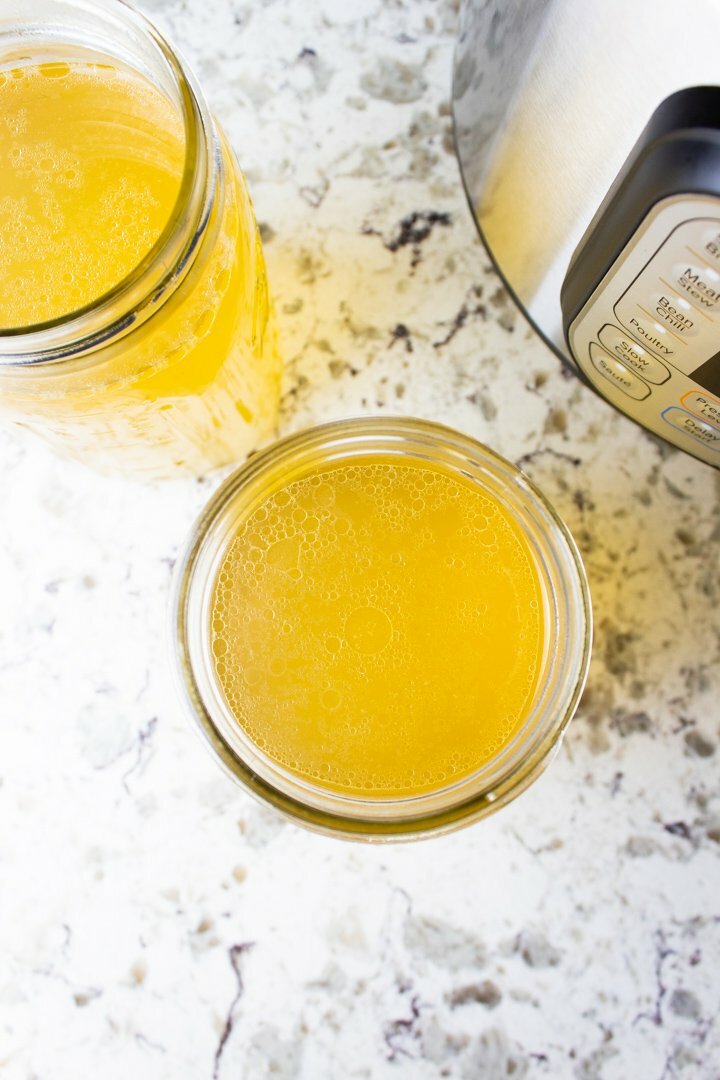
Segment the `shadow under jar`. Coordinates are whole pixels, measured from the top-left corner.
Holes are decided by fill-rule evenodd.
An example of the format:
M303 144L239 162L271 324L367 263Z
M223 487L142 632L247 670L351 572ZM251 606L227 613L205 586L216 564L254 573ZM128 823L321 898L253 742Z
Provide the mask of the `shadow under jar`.
M182 696L202 735L226 770L252 794L298 823L329 835L366 840L410 839L447 832L483 817L521 793L545 767L575 709L586 678L591 646L591 609L584 570L571 535L538 489L514 466L470 438L431 422L400 418L368 418L327 424L287 438L256 455L221 486L197 523L176 571L171 631Z
M184 472L197 474L243 457L272 435L276 419L280 377L262 249L249 195L233 154L210 113L193 76L147 19L117 0L15 0L0 7L0 411L39 434L61 452L106 471L115 470L150 479Z

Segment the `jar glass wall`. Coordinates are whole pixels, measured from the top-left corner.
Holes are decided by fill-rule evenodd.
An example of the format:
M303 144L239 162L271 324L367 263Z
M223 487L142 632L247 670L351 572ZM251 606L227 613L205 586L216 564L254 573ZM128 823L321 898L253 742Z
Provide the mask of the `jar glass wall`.
M177 193L155 242L126 273L99 296L80 296L80 306L45 319L47 297L40 289L35 306L40 319L0 326L0 408L9 417L35 431L61 451L97 467L150 478L182 472L199 473L240 458L266 441L274 429L279 391L279 370L263 256L250 198L233 154L213 119L193 76L153 26L124 3L103 4L95 0L24 0L0 12L0 102L9 110L23 80L45 75L56 98L69 95L70 81L80 69L123 88L135 78L163 100L169 120L155 130L139 106L132 117L127 149L130 155L157 154L160 169L175 159ZM119 261L128 239L121 213L116 236L104 237L101 258ZM28 150L19 128L2 147L10 162L22 162ZM50 246L41 256L60 276L71 280L74 266L53 266L64 255ZM100 213L103 190L77 194L88 199L87 215ZM29 170L28 190L47 182ZM31 224L37 227L49 204L45 198ZM84 163L81 158L64 175L82 174ZM0 236L12 226L0 216ZM29 276L15 285L27 291ZM42 146L52 168L53 154Z
M369 840L408 839L449 831L485 816L519 794L544 769L576 707L587 674L591 641L591 610L585 574L571 535L541 493L517 468L472 439L434 423L414 419L370 418L331 423L287 438L255 456L223 484L199 519L177 568L172 614L172 638L181 693L192 718L219 761L248 791L298 823L332 835ZM408 798L366 797L340 792L283 767L250 739L229 708L215 675L211 646L213 592L226 551L250 516L272 493L327 468L379 458L395 464L422 463L470 485L498 505L523 536L538 578L544 640L532 697L521 724L509 742L472 774ZM442 568L438 564L438 579L426 587L443 591Z

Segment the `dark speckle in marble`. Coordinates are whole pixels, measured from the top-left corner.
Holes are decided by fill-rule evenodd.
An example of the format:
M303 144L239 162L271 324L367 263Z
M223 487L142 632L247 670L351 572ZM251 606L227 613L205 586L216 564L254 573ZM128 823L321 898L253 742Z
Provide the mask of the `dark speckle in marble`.
M407 922L404 935L405 946L411 952L436 965L452 970L457 970L468 967L478 968L486 965L487 959L485 946L474 934L434 917L410 916Z
M480 1004L489 1009L495 1009L502 999L502 992L495 982L491 980L484 980L479 983L466 984L452 991L447 997L451 1008L473 1004Z
M514 949L529 967L537 968L554 967L560 964L562 957L562 952L552 945L544 933L535 929L528 929L522 931L518 936L514 944Z
M690 754L702 758L708 758L714 755L716 747L714 743L707 738L699 731L695 729L685 732L684 738L685 746Z
M427 86L421 65L409 64L393 57L384 56L376 59L372 67L363 73L360 79L360 86L370 96L398 105L402 105L414 102L421 98Z
M431 235L436 226L447 227L451 225L451 216L447 211L428 210L412 211L402 218L395 234L388 239L383 238L377 230L366 223L361 229L362 235L380 235L387 250L394 253L408 246L411 250L411 270L415 269L420 264L422 256L421 246Z

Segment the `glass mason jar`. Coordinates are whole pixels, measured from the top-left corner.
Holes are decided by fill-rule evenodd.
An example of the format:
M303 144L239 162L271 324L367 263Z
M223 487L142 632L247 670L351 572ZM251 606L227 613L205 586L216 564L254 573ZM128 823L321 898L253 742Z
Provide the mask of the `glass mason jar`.
M0 13L0 78L17 77L24 66L42 64L53 78L63 77L68 61L121 66L153 84L176 111L182 138L178 194L169 218L152 249L111 290L72 312L40 323L0 329L0 411L37 433L60 451L105 470L117 469L146 478L204 471L240 458L268 439L274 429L279 392L279 372L263 256L250 198L233 154L213 118L191 73L151 23L119 0L9 0Z
M256 455L222 484L197 522L177 566L171 615L174 665L184 703L209 747L228 773L250 793L297 823L320 832L350 839L376 841L410 839L448 832L486 816L520 794L548 764L576 707L585 682L590 659L592 622L588 585L574 539L542 494L519 469L473 439L432 422L400 418L367 418L330 423L287 438ZM229 543L255 509L278 489L329 466L362 460L364 454L401 464L419 460L475 486L498 503L520 529L527 543L539 578L544 639L535 688L527 714L511 741L472 775L412 798L379 798L339 794L283 768L251 741L229 709L214 669L211 647L211 603L219 568Z

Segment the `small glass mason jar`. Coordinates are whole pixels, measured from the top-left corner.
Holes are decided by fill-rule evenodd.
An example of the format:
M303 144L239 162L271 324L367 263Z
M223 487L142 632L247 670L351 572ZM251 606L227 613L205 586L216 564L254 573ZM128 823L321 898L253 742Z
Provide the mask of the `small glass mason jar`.
M190 71L147 19L118 0L11 0L0 10L0 74L22 72L23 65L42 65L55 79L62 77L69 61L122 67L150 82L170 102L182 133L179 191L168 220L153 247L121 281L95 300L60 317L34 324L0 329L0 410L18 423L33 430L60 451L106 471L115 469L149 479L185 472L195 474L240 459L272 435L276 419L280 378L262 249L249 195L233 154L213 118Z
M540 491L519 469L473 439L435 423L409 418L367 418L329 423L284 439L256 455L222 484L197 522L177 566L171 613L171 641L180 693L203 738L226 771L251 794L300 825L328 835L367 841L407 840L449 832L488 815L521 793L547 766L576 707L586 679L591 650L592 618L588 587L581 560L570 533ZM534 562L540 587L543 643L535 689L524 721L508 743L472 775L412 798L384 798L339 794L282 767L253 743L230 711L214 670L211 646L211 608L215 583L227 546L254 510L279 488L329 467L358 462L368 455L400 465L420 461L474 486L497 503L522 532Z

